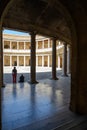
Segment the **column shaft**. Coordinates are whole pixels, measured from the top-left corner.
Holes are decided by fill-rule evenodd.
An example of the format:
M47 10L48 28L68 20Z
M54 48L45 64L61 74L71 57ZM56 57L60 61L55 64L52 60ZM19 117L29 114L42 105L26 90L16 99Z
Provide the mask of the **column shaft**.
M57 39L53 38L52 49L52 79L56 79L55 80L57 79L56 74L56 40Z
M58 53L58 67L60 70L60 57Z
M33 83L31 84L36 83L37 83L36 80L36 44L35 37L36 35L33 31L31 34L31 65L30 69L31 73L30 76L31 78L30 83Z
M68 44L64 43L64 47L63 60L63 76L67 76L67 45Z
M71 49L70 45L68 45L68 49L67 56L67 73L70 74L71 72Z

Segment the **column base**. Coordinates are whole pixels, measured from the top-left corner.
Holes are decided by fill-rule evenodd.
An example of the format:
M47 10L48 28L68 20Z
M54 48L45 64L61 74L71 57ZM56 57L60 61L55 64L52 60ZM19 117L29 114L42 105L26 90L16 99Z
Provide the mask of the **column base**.
M63 74L60 76L64 77L68 77L68 75L67 74Z
M2 87L5 87L5 84L3 84Z
M51 80L59 80L59 78L55 77L56 78L51 78Z
M40 82L34 81L28 81L28 83L33 84L38 84Z

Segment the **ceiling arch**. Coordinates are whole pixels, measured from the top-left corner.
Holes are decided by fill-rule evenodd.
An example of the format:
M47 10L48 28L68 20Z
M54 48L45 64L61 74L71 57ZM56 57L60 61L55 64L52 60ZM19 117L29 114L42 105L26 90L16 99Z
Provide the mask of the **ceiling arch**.
M3 27L5 28L9 28L17 30L20 30L28 32L35 31L39 34L45 35L47 36L59 38L59 39L71 44L71 30L70 30L72 23L72 21L68 12L62 5L59 1L55 0L54 1L50 0L17 0L15 3L15 0L8 0L10 1L8 5L8 7L5 12L6 12L3 21Z

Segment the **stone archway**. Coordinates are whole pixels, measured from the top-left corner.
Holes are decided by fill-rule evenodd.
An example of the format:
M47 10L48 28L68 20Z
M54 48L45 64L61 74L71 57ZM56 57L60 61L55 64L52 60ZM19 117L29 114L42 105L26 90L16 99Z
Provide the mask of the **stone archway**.
M73 24L72 20L69 15L68 12L69 11L65 11L67 10L59 3L58 4L60 5L61 9L61 11L65 13L67 15L65 15L67 19L68 17L69 22L71 22L70 25L71 25L70 28L72 28L71 31L71 32L73 32L75 31L72 31L73 29ZM10 1L7 5L4 10L1 18L3 24L3 21L8 9L9 9L10 5L11 7L12 5L14 1L15 0L10 0ZM74 33L71 35L74 36L72 35L76 33ZM75 39L74 37L73 39ZM72 41L72 43L73 43L73 42ZM76 44L75 43L75 45L76 45ZM76 71L75 70L75 72L76 72Z
M71 17L69 13L70 10L67 11L66 9L62 4L58 3L60 5L60 9L63 13L64 12L65 19L66 19L69 26L71 32L72 50L72 57L71 62L72 60L71 75L71 96L70 109L75 112L83 113L87 113L87 101L86 103L87 95L87 82L86 78L87 70L87 62L85 61L87 54L86 56L87 40L86 34L87 34L86 28L87 26L86 22L87 23L86 13L84 9L82 8L81 3L76 3L75 7L72 11L71 9ZM1 17L1 23L3 22L4 16L5 16L8 9L12 4L14 1L15 0L10 0L7 5L3 12L2 16ZM0 82L2 86L2 70L0 70L1 73ZM0 30L2 30L2 24L0 24ZM1 34L0 35L0 41L2 44ZM2 63L0 66L2 69ZM2 53L0 56L1 59L2 55ZM77 34L79 36L76 36L76 32ZM56 8L58 8L57 5ZM80 12L79 10L80 7ZM2 47L1 45L0 47ZM1 61L3 61L2 59ZM80 53L81 52L83 53Z

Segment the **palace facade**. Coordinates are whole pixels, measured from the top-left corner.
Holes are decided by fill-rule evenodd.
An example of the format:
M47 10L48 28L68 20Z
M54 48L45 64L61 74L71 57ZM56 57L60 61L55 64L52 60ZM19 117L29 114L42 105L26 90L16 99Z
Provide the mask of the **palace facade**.
M29 34L29 36L25 35L27 36L8 34L3 34L3 63L4 67L21 66L26 66L24 67L30 66L30 59L31 43L31 38ZM52 41L51 39L46 37L40 36L37 35L36 38L36 66L39 67L52 67ZM63 52L63 42L58 40L56 42L56 67L60 69L61 67L62 69L62 65L63 63L62 64Z

